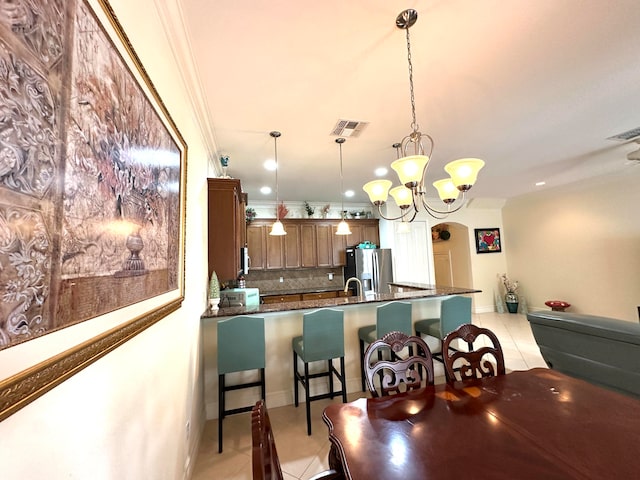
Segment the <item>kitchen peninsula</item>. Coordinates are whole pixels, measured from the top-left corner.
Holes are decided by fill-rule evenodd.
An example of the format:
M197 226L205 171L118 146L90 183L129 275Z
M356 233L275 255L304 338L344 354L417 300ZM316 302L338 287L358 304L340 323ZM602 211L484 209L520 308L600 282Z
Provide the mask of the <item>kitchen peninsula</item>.
M266 401L272 407L293 404L293 374L291 342L292 338L302 333L302 318L304 313L320 308L334 308L342 310L344 315L345 361L348 393L360 391L359 350L357 332L358 328L375 323L377 306L390 301L404 301L412 303L412 321L438 316L440 300L451 295L479 293L476 289L437 286L396 282L392 285L396 292L368 295L363 298L355 296L266 304L250 307L238 306L222 308L216 311L206 310L201 317L202 325L204 365L204 393L207 419L217 418L217 402L218 381L217 366L217 324L219 320L239 315L249 315L265 317L266 358ZM255 392L238 391L236 396L227 401L227 408L255 402ZM311 385L312 394L327 389L325 380Z

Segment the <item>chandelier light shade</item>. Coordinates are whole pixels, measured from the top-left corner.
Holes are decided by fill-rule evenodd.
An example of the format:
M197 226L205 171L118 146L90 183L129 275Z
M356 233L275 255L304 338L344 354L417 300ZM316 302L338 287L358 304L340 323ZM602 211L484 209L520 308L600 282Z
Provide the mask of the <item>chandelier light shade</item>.
M370 199L374 203L379 202L383 203L387 201L389 190L393 183L389 180L382 179L368 182L363 186L363 190L367 193Z
M279 218L279 195L278 172L279 168L278 164L277 145L277 140L281 135L281 133L277 131L273 131L269 134L274 140L274 155L276 178L276 219L269 234L275 236L279 236L286 235L286 232L282 223Z
M444 169L451 177L433 182L440 198L446 206L446 210L440 210L429 205L426 200L425 178L434 145L434 141L431 136L420 132L416 119L410 37L409 30L417 21L418 13L412 9L407 9L399 14L396 19L396 27L406 31L407 52L412 120L411 126L412 130L401 142L393 145L397 152L397 159L390 165L398 176L401 185L392 188L392 182L388 180L376 180L366 183L363 188L372 203L376 206L381 217L387 220L401 220L408 223L414 220L419 210L423 208L434 218L442 219L464 206L466 194L476 182L479 170L484 166L484 161L476 158L466 158L449 162ZM382 212L381 207L387 202L388 195L392 196L400 211L400 215L394 218L388 218ZM453 207L459 196L462 191L462 198L459 204ZM429 150L425 150L423 140L428 142Z
M341 183L340 187L341 189L340 193L341 197L341 221L338 225L336 232L336 235L349 235L352 233L348 224L345 219L344 200L343 170L343 166L342 145L347 139L340 137L334 141L339 145L340 159L340 175Z

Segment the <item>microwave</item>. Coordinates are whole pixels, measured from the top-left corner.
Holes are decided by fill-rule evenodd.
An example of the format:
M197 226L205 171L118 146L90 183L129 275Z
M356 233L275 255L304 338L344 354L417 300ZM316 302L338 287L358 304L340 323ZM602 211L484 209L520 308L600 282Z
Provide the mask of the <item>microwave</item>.
M220 308L238 306L243 306L248 307L259 306L260 302L259 288L235 288L233 289L220 290Z

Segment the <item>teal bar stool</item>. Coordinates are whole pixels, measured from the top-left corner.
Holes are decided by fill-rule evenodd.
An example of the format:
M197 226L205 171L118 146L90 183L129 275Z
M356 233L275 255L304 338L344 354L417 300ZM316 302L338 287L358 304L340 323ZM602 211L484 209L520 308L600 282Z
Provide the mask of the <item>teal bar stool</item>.
M358 329L358 333L360 349L361 379L361 387L364 393L366 386L366 380L364 364L365 346L372 343L376 340L393 331L399 331L409 336L412 334L412 312L411 303L405 302L391 302L377 307L376 316L376 324L362 327Z
M414 328L417 336L423 334L431 336L440 340L440 346L447 334L457 329L460 325L472 323L471 314L471 307L472 301L470 297L459 296L457 295L448 297L441 301L441 308L440 317L420 320L415 323ZM433 357L442 362L442 347L439 353L433 353Z
M299 402L298 382L302 385L305 390L307 433L311 436L311 426L310 403L312 401L328 398L333 398L338 395L342 395L343 403L346 403L346 390L343 312L336 309L324 308L303 315L303 335L294 337L292 341L293 357L294 391L294 403L298 408ZM310 395L310 379L328 377L329 381L329 393ZM327 370L315 373L309 373L309 362L327 361ZM303 361L305 371L301 374L298 369L298 357ZM341 390L334 390L333 379L334 375L341 385ZM333 366L333 359L340 359L340 372Z
M238 316L219 321L217 325L217 354L219 381L219 420L218 424L219 454L223 449L223 420L228 415L252 411L253 405L226 410L225 393L229 391L247 388L260 387L261 391L260 399L265 399L265 336L264 317ZM226 386L225 375L230 373L248 371L259 370L260 380Z

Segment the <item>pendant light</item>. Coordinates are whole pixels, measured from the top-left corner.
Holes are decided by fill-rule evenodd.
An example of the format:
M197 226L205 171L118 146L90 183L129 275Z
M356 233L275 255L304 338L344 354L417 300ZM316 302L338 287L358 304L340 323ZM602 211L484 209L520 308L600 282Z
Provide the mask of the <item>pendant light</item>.
M281 135L281 133L277 131L271 131L270 135L274 140L274 158L276 169L275 168L276 176L276 219L269 234L271 235L278 236L286 235L286 232L282 223L279 218L279 197L278 174L278 169L277 144L277 140Z
M342 145L347 139L340 137L334 141L339 144L340 160L340 170L341 188L340 192L341 198L341 220L336 231L336 235L349 235L352 233L349 226L345 220L344 201L343 171Z
M398 146L402 148L403 157L394 161L391 166L398 176L401 185L391 189L392 182L384 179L371 181L363 186L371 202L376 206L381 217L390 220L413 221L422 206L434 218L444 218L451 213L458 211L465 203L466 193L476 181L479 170L484 166L484 161L476 158L465 158L448 163L444 169L451 177L432 182L447 209L439 210L429 205L426 200L425 177L434 145L431 135L421 133L416 119L413 78L413 70L409 30L416 22L418 15L414 9L407 9L399 14L396 19L396 27L406 31L407 52L412 120L411 126L412 132L404 138ZM388 218L382 214L381 207L387 200L389 194L393 197L401 212L400 217ZM452 206L462 191L462 200L456 207ZM422 142L423 139L429 142L429 148L426 152Z

